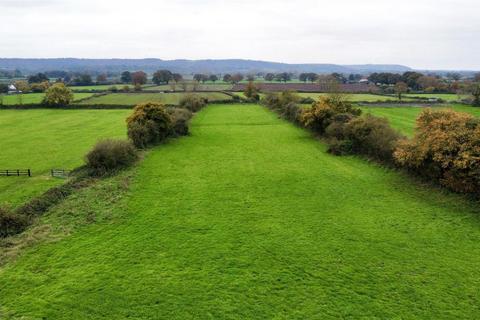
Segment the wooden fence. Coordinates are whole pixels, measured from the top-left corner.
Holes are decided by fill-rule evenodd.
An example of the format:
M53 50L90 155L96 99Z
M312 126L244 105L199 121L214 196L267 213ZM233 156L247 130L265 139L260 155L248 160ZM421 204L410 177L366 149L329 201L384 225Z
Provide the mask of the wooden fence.
M71 171L70 170L60 169L52 169L51 171L51 175L52 177L61 178L67 178L70 174Z
M0 170L0 176L26 176L31 177L31 170L29 169L14 169L12 170Z

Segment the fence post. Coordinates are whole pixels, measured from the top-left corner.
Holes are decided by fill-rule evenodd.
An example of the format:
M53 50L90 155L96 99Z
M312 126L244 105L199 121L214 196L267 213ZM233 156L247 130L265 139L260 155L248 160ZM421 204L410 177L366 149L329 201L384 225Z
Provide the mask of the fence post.
M31 172L29 168L28 171L28 176L31 177Z
M17 176L20 176L20 173L18 168L17 171Z

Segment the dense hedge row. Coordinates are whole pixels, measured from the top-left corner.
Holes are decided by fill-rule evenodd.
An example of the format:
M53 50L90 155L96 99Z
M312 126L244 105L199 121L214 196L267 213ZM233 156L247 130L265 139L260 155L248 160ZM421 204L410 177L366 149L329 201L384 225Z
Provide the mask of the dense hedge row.
M408 139L404 137L391 127L387 119L376 117L371 115L361 116L361 110L355 108L339 94L334 94L324 97L313 103L310 108L303 108L298 105L300 98L293 92L284 92L280 94L267 94L262 101L264 105L286 119L311 130L319 136L323 137L329 146L329 152L337 155L360 154L380 162L402 168L421 176L448 188L452 191L480 196L480 120L468 114L447 110L434 111L426 108L417 119L416 133L413 139Z

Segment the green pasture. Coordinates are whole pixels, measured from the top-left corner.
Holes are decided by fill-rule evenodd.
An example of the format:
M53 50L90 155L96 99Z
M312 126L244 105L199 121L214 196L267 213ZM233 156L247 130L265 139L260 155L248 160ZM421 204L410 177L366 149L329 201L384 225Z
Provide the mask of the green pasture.
M421 94L405 94L406 97L408 97L412 98L417 97L433 99L441 99L448 102L460 101L463 99L468 98L468 95L447 94L423 93L419 93Z
M5 95L3 97L3 104L6 105L29 104L37 104L41 103L46 93L29 93L25 94ZM87 98L93 95L92 93L74 93L74 101Z
M426 108L418 107L398 106L400 107L362 107L363 113L369 113L377 116L386 117L390 122L392 126L408 136L412 136L414 131L417 116ZM466 105L454 104L449 106L442 106L434 107L433 110L447 109L451 109L459 112L463 112L471 114L480 118L480 108L473 107Z
M122 105L133 105L149 101L175 105L179 104L181 100L186 94L181 92L179 93L114 93L88 99L81 102L80 104L89 105L101 104ZM192 94L207 98L211 101L230 100L231 97L223 93L211 92L213 93L194 93Z
M1 139L0 170L9 169L31 169L34 177L0 177L0 204L19 205L53 186L64 181L49 177L49 171L54 168L67 169L73 169L83 164L83 157L88 151L99 139L114 137L126 137L125 119L131 111L127 110L66 110L39 109L35 110L0 110L0 135Z
M225 84L204 83L206 84L198 84L197 87L197 91L226 91L231 89L233 85L224 83ZM159 90L169 91L174 89L176 91L183 91L183 86L179 83L173 87L170 85L166 85L152 86L144 89L145 91L149 91L154 90L154 91ZM193 86L191 83L187 83L187 91L193 91Z
M480 210L477 204L458 196L423 185L408 176L355 157L338 157L328 154L325 146L308 132L288 123L266 109L255 105L209 106L194 117L190 136L173 140L152 150L138 167L119 177L116 184L109 179L90 189L83 190L45 215L42 222L51 226L53 235L23 251L0 269L0 313L6 319L362 319L476 319L480 312ZM114 119L96 114L95 119ZM74 223L75 228L58 233Z

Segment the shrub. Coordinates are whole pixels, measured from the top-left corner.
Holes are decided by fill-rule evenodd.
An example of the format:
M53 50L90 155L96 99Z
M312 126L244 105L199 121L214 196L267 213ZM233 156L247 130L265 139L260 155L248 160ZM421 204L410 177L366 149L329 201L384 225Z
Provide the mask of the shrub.
M182 109L183 108L187 109L192 112L197 112L203 108L204 107L205 107L208 102L208 99L203 98L196 95L188 94L183 97L180 101L179 105Z
M112 86L108 88L108 91L113 92L118 92L118 90L117 86Z
M300 123L300 119L302 112L302 108L300 107L295 103L294 102L290 102L290 103L286 105L281 114L281 116L289 121L290 121L297 124Z
M39 93L45 92L49 87L50 85L48 81L43 81L45 82L37 83L32 83L30 86L32 92Z
M417 120L416 133L413 139L401 141L394 154L395 160L400 166L405 167L421 175L434 180L456 192L480 194L480 120L468 114L448 110L434 111L427 109L421 113Z
M259 90L253 81L249 81L244 91L244 95L248 98L253 101L259 101L260 97L259 93Z
M13 212L4 207L0 207L0 238L2 238L20 233L29 225L29 219L24 215Z
M321 98L309 108L304 110L301 117L301 121L305 126L318 134L324 134L326 129L334 120L335 116L342 114L348 114L353 117L361 114L361 110L354 108L351 103L336 96L319 97Z
M172 125L173 135L177 136L181 136L188 135L189 133L189 122L192 117L192 113L188 110L184 108L178 108L174 107L176 108L170 108L168 111L172 120Z
M172 127L172 120L163 104L149 102L137 105L134 109L133 114L127 118L127 126L128 136L137 148L146 148L148 145L158 143L162 141L171 133Z
M136 85L135 83L134 90L136 92L141 92L143 89L141 84L137 83Z
M43 100L43 104L54 107L65 106L69 104L73 101L74 97L72 91L62 83L56 83L46 90L46 94Z
M327 127L326 132L327 136L331 138L329 142L329 151L335 154L362 154L381 161L387 162L391 162L393 158L393 153L398 142L401 137L400 134L390 127L388 120L385 118L381 118L370 115L362 117L358 117L348 120L349 116L343 114L337 117L335 121Z
M310 105L316 102L315 101L313 98L309 97L303 97L305 98L301 98L300 103L301 104L310 104Z
M127 167L133 163L134 163L137 158L137 152L131 141L115 140L110 139L98 142L90 152L86 156L86 163L88 168L91 169L94 175L102 175L115 170Z

